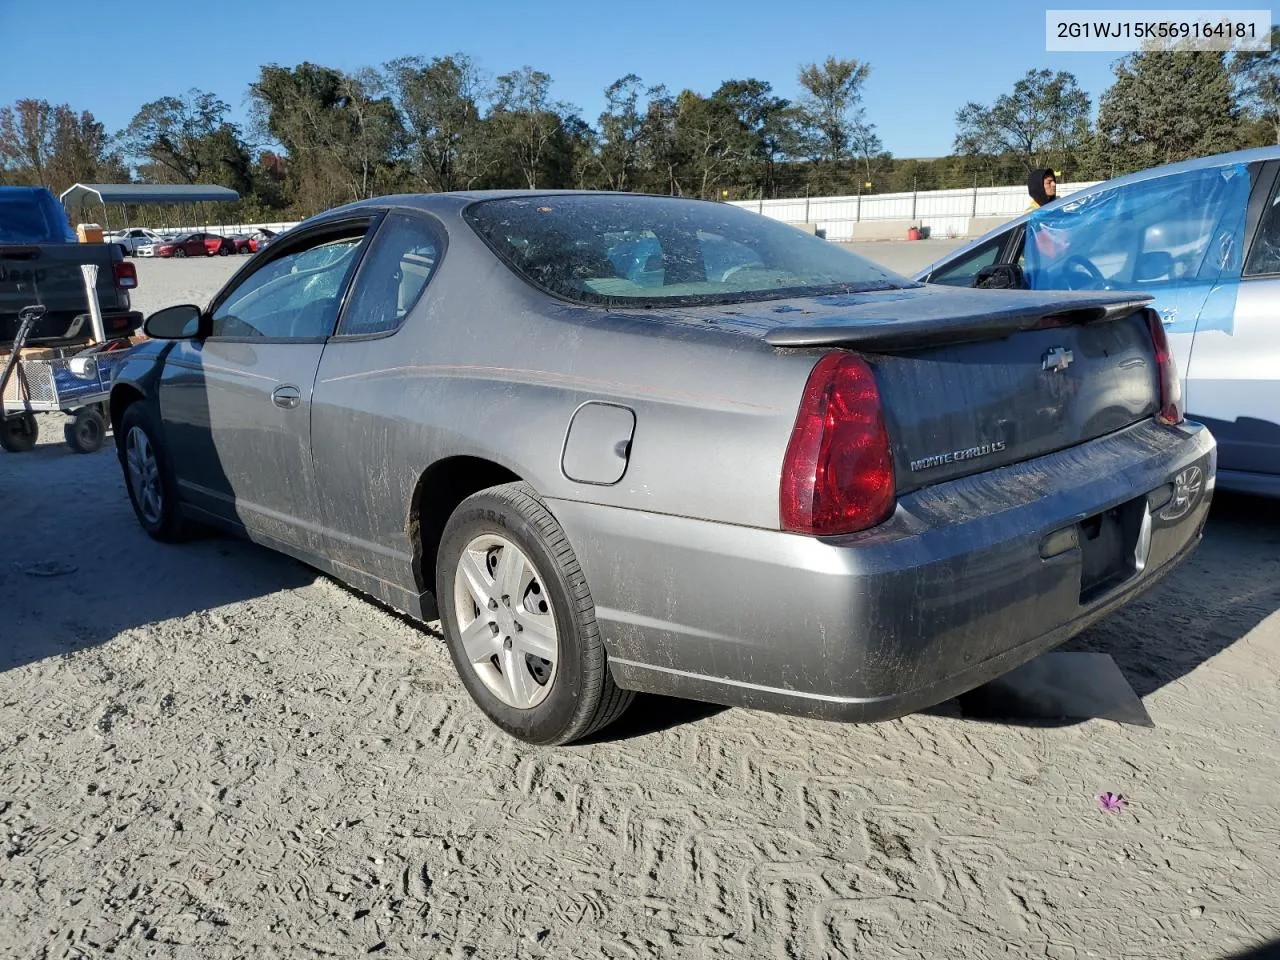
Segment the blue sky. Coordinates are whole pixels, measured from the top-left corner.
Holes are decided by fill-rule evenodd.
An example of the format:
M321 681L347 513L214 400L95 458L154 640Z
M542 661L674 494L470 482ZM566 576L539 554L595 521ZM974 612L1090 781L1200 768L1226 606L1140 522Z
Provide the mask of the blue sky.
M467 3L382 0L226 0L210 5L145 3L103 4L101 0L46 0L59 16L40 16L37 0L0 0L0 38L18 38L34 28L51 31L31 43L39 55L17 55L23 44L4 43L10 55L0 59L0 105L28 95L92 111L112 132L126 124L140 103L199 85L230 103L239 121L245 117L247 88L264 62L291 65L307 60L348 70L410 54L430 56L467 51L492 75L529 63L553 76L555 96L577 105L592 124L603 106L603 87L630 71L651 82L708 93L724 79L753 77L769 81L781 96L795 97L797 66L832 55L868 61L872 66L865 105L888 150L901 157L942 155L952 147L955 110L968 100L991 101L1030 68L1070 69L1095 98L1109 84L1114 53L1045 53L1044 5L998 0L969 4L751 0L652 0L616 5L593 0L487 0ZM44 51L61 47L62 63L53 67ZM1125 0L1125 8L1150 7L1139 0Z

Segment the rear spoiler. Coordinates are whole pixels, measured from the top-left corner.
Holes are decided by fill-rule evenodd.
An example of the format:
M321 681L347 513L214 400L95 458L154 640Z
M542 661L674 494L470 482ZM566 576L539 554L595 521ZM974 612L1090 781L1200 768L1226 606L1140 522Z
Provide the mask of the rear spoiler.
M1126 295L1125 299L1064 298L1060 300L1036 298L1010 303L992 309L972 310L974 303L970 301L957 311L930 316L847 319L832 314L826 323L774 327L763 336L764 341L772 346L789 348L837 346L884 352L1000 338L1027 330L1105 322L1128 316L1148 305L1152 298L1144 295ZM991 291L992 300L1000 300L999 292Z

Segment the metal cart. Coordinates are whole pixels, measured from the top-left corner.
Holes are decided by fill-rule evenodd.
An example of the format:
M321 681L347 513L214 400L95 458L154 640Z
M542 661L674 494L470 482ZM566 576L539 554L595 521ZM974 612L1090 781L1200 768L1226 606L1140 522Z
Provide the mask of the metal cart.
M0 371L0 448L12 453L30 451L35 445L39 434L35 413L62 411L73 418L64 428L64 438L71 449L80 453L93 453L104 446L107 429L107 406L114 371L130 344L126 341L110 341L93 345L42 351L39 358L25 359L20 355L31 328L45 313L44 306L30 306L21 310L19 328L10 353Z

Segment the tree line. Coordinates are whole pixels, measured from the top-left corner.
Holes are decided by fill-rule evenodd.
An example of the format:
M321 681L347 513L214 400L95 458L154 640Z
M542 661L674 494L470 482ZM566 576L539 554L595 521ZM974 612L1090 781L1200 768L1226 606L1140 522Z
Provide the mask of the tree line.
M194 89L143 104L125 128L109 134L90 112L28 98L0 108L0 182L64 189L76 181L219 184L237 190L244 199L230 215L240 220L301 218L339 204L387 193L519 187L606 189L731 199L925 190L1020 182L1029 168L1052 167L1065 179L1102 179L1161 163L1280 141L1280 26L1269 53L1244 55L1154 48L1128 55L1114 64L1114 81L1095 105L1070 72L1031 69L991 103L968 102L958 110L952 155L931 159L899 159L886 152L863 103L870 64L833 57L799 67L797 99L778 97L767 80L727 80L709 93L672 90L629 73L605 87L605 108L591 124L576 107L553 97L551 75L528 66L489 78L468 54L404 58L350 72L312 63L263 66L249 88L249 122L234 123L229 105L213 93Z

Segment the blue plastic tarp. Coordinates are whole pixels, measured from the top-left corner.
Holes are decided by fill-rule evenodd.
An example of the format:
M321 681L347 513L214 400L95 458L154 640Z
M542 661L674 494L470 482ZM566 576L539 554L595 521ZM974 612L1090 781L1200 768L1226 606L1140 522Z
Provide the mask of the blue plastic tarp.
M1119 290L1150 294L1170 333L1209 329L1231 332L1243 256L1245 219L1251 184L1246 165L1236 164L1157 178L1076 197L1034 212L1028 220L1024 243L1023 270L1030 289Z
M0 243L15 244L32 244L76 242L78 237L71 226L65 209L48 189L33 187L0 187Z

